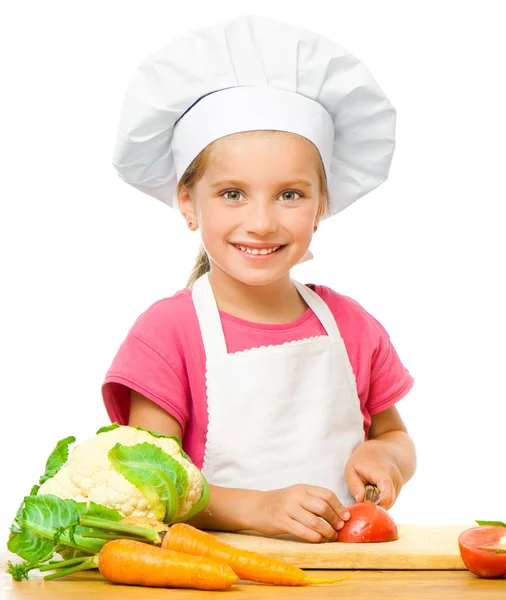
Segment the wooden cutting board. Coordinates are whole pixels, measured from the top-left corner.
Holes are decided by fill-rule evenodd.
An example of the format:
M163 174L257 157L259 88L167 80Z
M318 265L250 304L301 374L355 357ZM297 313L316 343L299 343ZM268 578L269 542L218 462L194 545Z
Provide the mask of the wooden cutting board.
M465 570L465 566L460 556L457 539L460 533L474 524L465 525L398 525L399 539L393 542L356 544L333 542L317 544L306 543L290 536L264 537L251 532L235 533L212 532L216 537L236 547L254 551L275 558L281 559L300 568L325 569L356 569L435 570Z

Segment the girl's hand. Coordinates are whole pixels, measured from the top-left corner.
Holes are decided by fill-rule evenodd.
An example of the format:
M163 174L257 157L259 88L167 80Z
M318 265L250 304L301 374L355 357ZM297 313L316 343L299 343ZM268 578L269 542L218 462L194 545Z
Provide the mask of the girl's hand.
M256 496L250 517L253 529L267 535L292 534L310 542L337 541L337 531L343 527L344 521L350 519L350 514L333 492L325 488L301 484L297 484L286 488L263 492Z
M376 484L381 494L380 506L388 510L394 504L400 492L404 482L400 470L388 452L388 446L380 440L370 440L358 446L348 461L345 471L345 479L350 489L351 494L356 498L357 502L363 502L365 493L365 487L366 483Z

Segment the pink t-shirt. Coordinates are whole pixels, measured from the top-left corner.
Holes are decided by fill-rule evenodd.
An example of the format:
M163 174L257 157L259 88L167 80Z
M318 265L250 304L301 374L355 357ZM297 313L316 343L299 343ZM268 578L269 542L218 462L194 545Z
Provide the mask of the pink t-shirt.
M181 424L183 435L183 448L198 468L202 468L208 420L205 375L205 352L190 289L184 289L169 297L156 302L138 317L118 351L107 373L102 389L104 403L110 419L124 425L128 424L130 404L129 399L130 389L136 390L171 414ZM326 302L335 318L356 377L358 394L364 419L364 430L367 437L372 415L388 408L406 395L415 382L400 360L384 327L355 301L324 286L309 285ZM253 323L220 311L228 352L232 353L266 345L277 345L314 336L326 335L325 329L309 307L300 317L291 323L278 325Z

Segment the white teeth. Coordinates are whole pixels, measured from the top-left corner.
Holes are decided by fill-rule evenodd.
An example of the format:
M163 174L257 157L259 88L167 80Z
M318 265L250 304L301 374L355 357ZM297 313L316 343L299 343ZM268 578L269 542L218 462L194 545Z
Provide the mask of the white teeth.
M261 254L259 255L264 255L269 254L277 250L280 246L275 247L268 249L254 249L242 246L235 246L237 247L242 251L251 254L256 255Z

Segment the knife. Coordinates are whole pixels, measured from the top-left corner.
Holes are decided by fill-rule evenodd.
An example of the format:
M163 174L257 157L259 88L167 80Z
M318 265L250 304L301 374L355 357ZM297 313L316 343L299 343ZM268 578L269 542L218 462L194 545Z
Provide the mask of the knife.
M367 484L365 487L364 503L372 503L377 505L381 500L382 494L376 485L372 484Z

